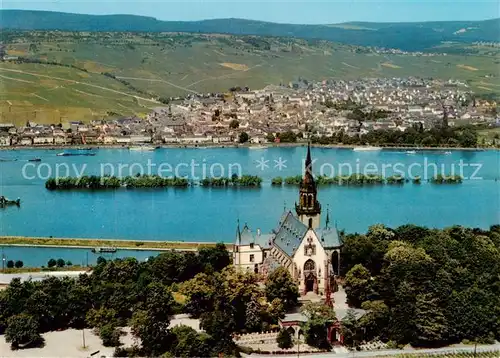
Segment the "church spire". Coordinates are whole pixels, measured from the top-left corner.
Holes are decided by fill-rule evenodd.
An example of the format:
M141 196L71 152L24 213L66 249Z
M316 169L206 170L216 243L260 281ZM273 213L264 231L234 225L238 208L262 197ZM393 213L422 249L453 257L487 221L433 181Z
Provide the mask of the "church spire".
M238 217L237 222L236 239L236 245L241 245L241 237L240 222Z
M319 220L321 211L321 206L317 199L317 189L312 170L312 162L310 144L308 141L306 160L305 161L305 173L300 185L299 198L299 204L296 203L296 212L302 222L312 228L317 228L320 224Z
M312 162L310 148L310 143L308 140L307 153L305 164L305 171L306 173L310 172L312 175Z

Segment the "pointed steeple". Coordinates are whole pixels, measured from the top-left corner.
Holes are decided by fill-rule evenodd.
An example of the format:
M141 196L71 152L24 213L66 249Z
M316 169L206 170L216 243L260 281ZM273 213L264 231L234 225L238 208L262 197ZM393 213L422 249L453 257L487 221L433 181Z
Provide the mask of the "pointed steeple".
M305 164L305 171L306 173L309 172L312 174L312 162L310 148L310 143L308 140L307 153Z
M240 222L238 217L237 222L236 239L236 245L241 245L241 237Z

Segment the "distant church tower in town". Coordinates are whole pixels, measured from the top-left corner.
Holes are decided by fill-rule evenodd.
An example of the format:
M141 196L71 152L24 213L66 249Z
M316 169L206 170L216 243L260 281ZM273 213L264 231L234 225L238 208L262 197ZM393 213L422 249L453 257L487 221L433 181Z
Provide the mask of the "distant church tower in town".
M316 229L320 227L321 211L321 205L317 199L317 189L312 170L312 162L310 150L310 145L308 144L306 161L305 162L305 171L304 176L300 185L299 198L299 203L295 205L297 215L300 221L309 228Z

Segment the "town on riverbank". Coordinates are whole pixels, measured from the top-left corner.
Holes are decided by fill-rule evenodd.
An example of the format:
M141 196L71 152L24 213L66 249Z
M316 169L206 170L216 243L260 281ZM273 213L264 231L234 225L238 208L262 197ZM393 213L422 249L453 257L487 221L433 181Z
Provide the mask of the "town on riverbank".
M0 147L7 148L34 147L58 148L70 146L90 146L131 147L144 145L181 146L279 145L309 139L315 144L350 146L369 144L418 147L494 147L500 144L500 122L497 117L497 102L476 97L468 88L467 84L457 81L431 80L411 77L386 79L330 80L312 82L302 79L289 86L268 86L259 90L251 90L247 88L232 88L229 92L201 95L190 94L183 98L171 98L168 105L156 108L143 117L129 117L92 121L88 123L76 121L47 124L36 123L36 118L27 118L25 126L17 127L9 123L0 123ZM436 129L449 128L447 136L438 135L432 131Z

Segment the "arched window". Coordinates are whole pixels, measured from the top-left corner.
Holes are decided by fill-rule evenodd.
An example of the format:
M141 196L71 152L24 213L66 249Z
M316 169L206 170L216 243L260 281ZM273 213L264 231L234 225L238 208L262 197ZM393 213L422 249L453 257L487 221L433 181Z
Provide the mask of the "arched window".
M338 275L340 274L339 271L340 260L339 253L336 251L335 250L332 254L332 260L331 258L333 274Z
M312 260L310 259L306 261L304 265L304 272L309 271L307 272L314 271L315 271L315 262Z

